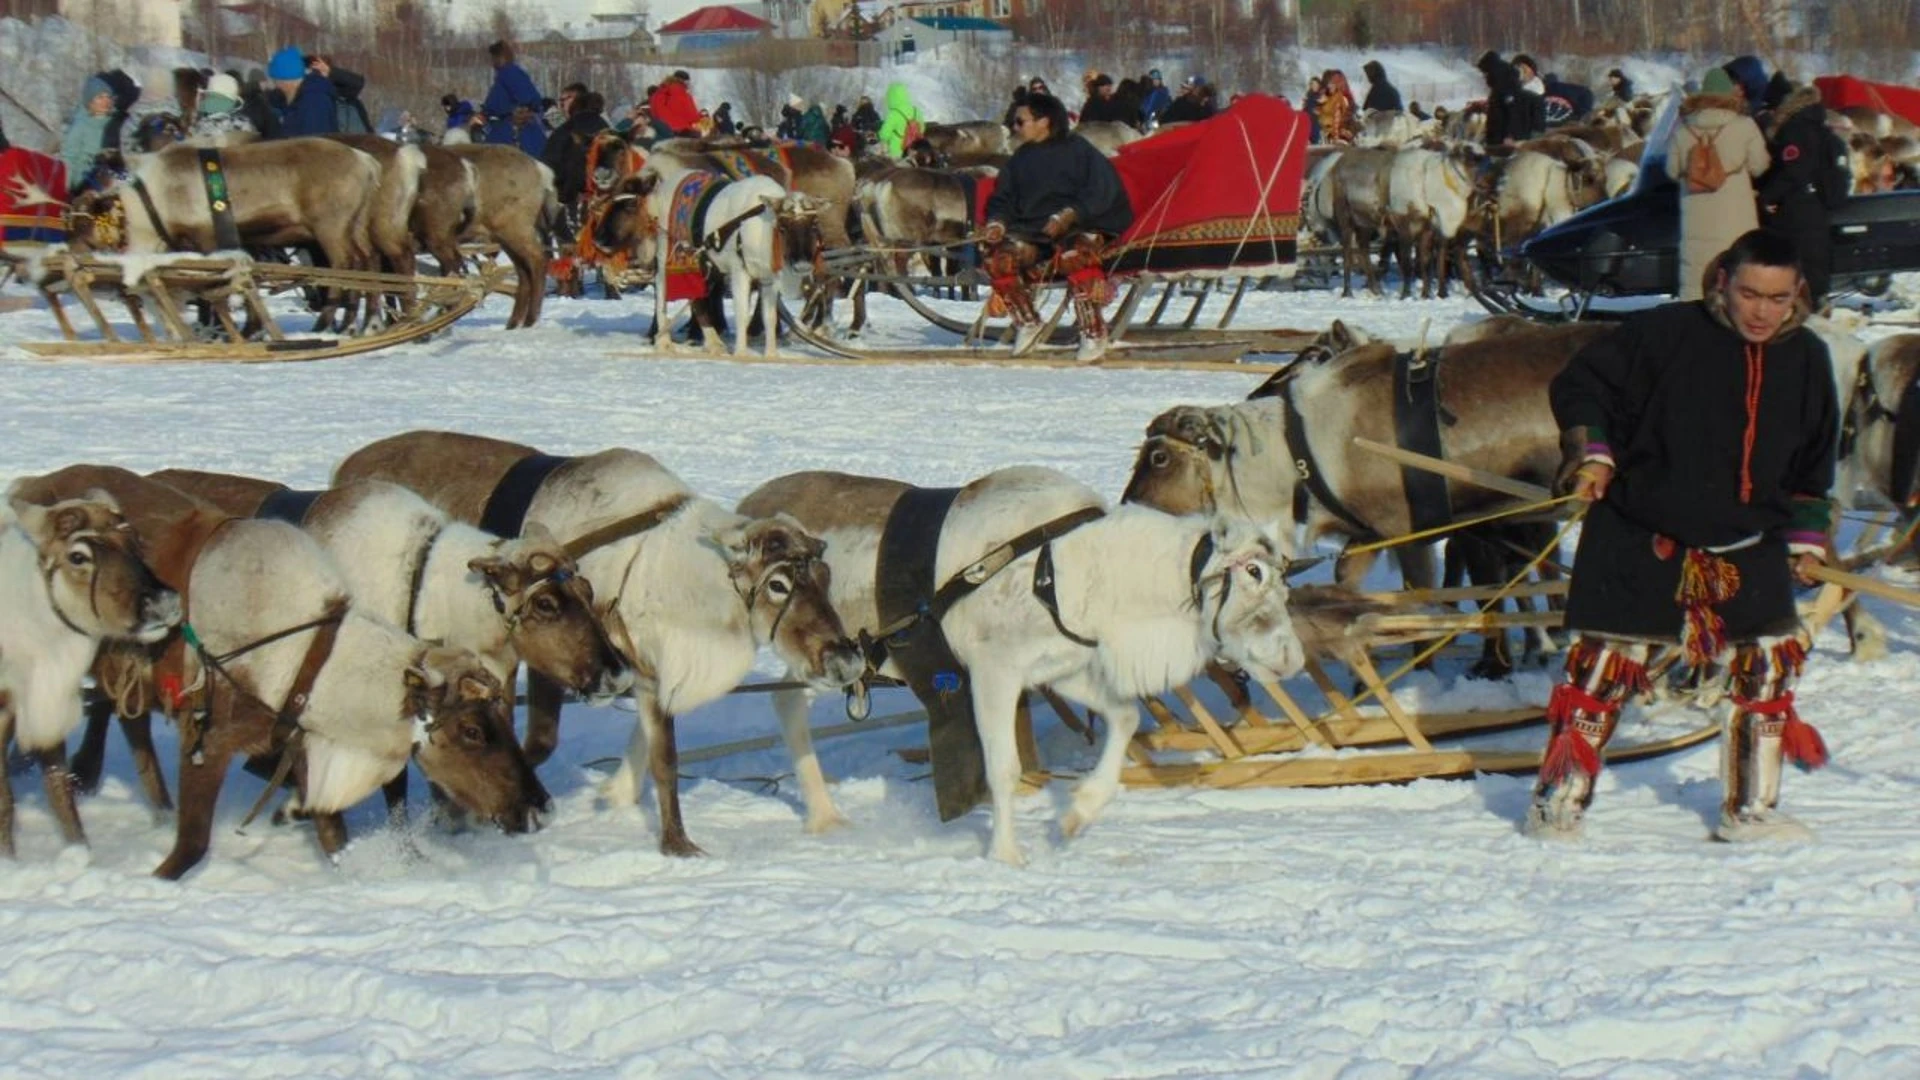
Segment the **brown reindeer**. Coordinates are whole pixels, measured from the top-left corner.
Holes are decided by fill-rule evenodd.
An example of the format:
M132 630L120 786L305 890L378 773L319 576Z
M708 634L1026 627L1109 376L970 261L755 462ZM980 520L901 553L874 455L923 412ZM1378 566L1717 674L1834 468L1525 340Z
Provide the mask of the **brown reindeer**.
M381 165L368 155L327 139L291 139L230 147L220 152L231 208L241 242L249 247L317 246L330 266L344 269L367 268L373 253L369 232L382 181ZM209 253L217 248L204 171L196 147L176 146L130 160L131 179L102 192L85 193L74 200L69 242L80 251L106 246L96 224L109 218L125 218L123 249L135 254L155 254L171 250ZM144 187L152 208L128 187L133 179Z
M181 619L179 596L160 583L141 558L137 536L109 494L98 490L42 506L18 495L0 504L0 663L0 758L12 741L39 763L50 807L68 843L86 843L68 777L65 739L80 717L80 687L97 647L104 641L148 642L164 638ZM0 766L0 858L14 855L14 796L6 768Z
M474 214L459 239L464 242L497 243L516 273L515 301L506 325L507 329L532 327L539 319L546 289L549 258L548 239L552 227L559 219L559 206L551 169L513 146L470 144L443 148L471 166ZM437 207L436 213L445 215L447 207Z
M181 794L174 849L155 874L177 879L205 856L216 802L232 756L279 753L297 745L292 771L302 807L314 816L322 850L334 855L347 838L340 812L404 768L410 753L456 804L516 832L528 829L545 796L514 739L505 691L468 652L432 648L389 623L352 609L339 571L313 540L285 523L236 519L164 485L109 466L75 466L16 484L17 497L44 504L70 491L99 489L112 494L141 533L156 577L180 593L196 636L191 644L177 636L150 676L161 703L182 726Z
M617 448L582 457L550 458L520 444L459 433L419 431L380 440L350 455L335 471L335 484L379 478L411 487L455 519L510 533L536 522L563 539L594 589L603 623L637 674L635 697L639 719L628 758L648 760L660 814L662 852L680 856L700 853L686 834L679 808L674 716L727 694L750 669L758 646L770 646L799 676L820 689L845 689L860 679L865 665L828 598L828 579L819 541L788 519L750 519L694 494L680 479L646 454ZM560 688L530 675L526 750L536 764L550 754L557 740ZM819 764L789 735L804 790L813 791ZM631 778L607 793L617 802L631 802L638 790ZM832 807L808 805L809 821L824 828Z
M930 123L924 126L923 136L934 150L951 161L956 158L970 156L1007 155L1013 150L1013 143L1007 128L1001 123L993 121L969 121L955 124Z
M1153 419L1136 459L1123 501L1142 502L1175 514L1219 510L1269 525L1302 525L1305 546L1329 534L1352 540L1403 535L1412 530L1411 512L1400 465L1352 447L1353 436L1395 444L1394 345L1362 344L1321 365L1300 368L1271 395L1219 407L1180 406ZM1552 483L1560 460L1559 434L1547 404L1546 386L1578 349L1611 327L1576 324L1449 347L1434 359L1439 408L1453 421L1440 426L1442 452L1451 461L1544 486ZM1295 488L1303 482L1288 435L1303 439L1313 459L1307 466L1332 494L1338 510L1314 496L1306 501L1304 520L1295 519ZM1447 485L1448 507L1456 518L1483 511L1505 497L1468 484ZM1475 550L1477 581L1500 572L1503 543ZM1335 577L1344 586L1358 586L1372 560L1342 556ZM1491 641L1479 673L1498 676L1509 663L1502 642ZM1429 569L1419 562L1406 568L1415 586L1431 585Z

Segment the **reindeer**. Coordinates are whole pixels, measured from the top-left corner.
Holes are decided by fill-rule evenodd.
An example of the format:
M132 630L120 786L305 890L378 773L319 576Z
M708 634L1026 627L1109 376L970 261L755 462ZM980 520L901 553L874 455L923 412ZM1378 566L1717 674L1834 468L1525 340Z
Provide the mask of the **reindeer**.
M1468 143L1445 151L1419 147L1402 148L1395 156L1388 182L1387 216L1392 233L1399 239L1401 266L1409 265L1409 248L1417 248L1415 266L1424 269L1423 300L1433 297L1436 275L1439 279L1439 297L1448 297L1449 263L1456 262L1463 280L1471 280L1465 240L1478 231L1492 203L1491 194L1482 183L1486 161L1484 153ZM1413 274L1405 274L1402 281L1401 299L1410 297Z
M238 520L156 482L109 466L75 466L16 483L16 498L45 504L77 489L109 491L143 538L155 577L180 593L194 638L176 638L148 678L165 708L181 723L180 804L174 847L154 874L176 880L200 861L208 851L216 802L233 755L287 754L300 803L314 817L322 851L333 857L347 841L341 812L403 769L412 753L427 776L465 810L515 833L532 827L549 800L514 740L508 693L469 652L432 647L388 622L352 608L343 576L313 538L283 522Z
M674 717L727 694L751 668L758 646L767 645L808 682L827 692L853 686L864 672L864 661L828 600L827 572L818 540L789 520L748 518L695 495L679 478L644 453L616 449L576 458L549 458L530 447L468 434L420 431L380 440L350 455L334 472L337 486L361 479L383 479L412 488L455 519L476 524L490 517L499 531L519 533L523 523L543 525L576 555L582 576L592 584L604 626L637 676L635 698L638 717L632 744L643 749L656 788L663 853L683 856L701 853L685 833L678 802ZM536 764L547 759L557 739L560 688L528 675L527 753ZM604 789L611 803L632 804L640 793L638 779L624 772ZM808 829L817 831L835 824L830 807L808 806ZM510 493L524 512L517 521L492 513ZM811 762L799 761L804 789Z
M589 588L570 556L538 525L519 539L500 539L455 521L405 488L370 480L325 492L291 492L281 484L247 477L182 470L163 470L148 477L237 517L280 517L281 507L298 509L301 524L338 560L356 607L386 619L412 635L471 651L497 682L511 687L519 662L548 680L595 701L629 690L633 676L600 625ZM89 710L87 730L72 765L76 788L89 792L98 785L108 724L117 709L150 802L159 810L172 807L154 755L150 731L151 695L128 692L126 675L113 666L138 659L103 657L95 682L122 688L118 694L100 697ZM404 806L407 785L404 770L385 789L390 809Z
M49 804L68 844L86 843L67 769L66 738L81 720L80 685L102 640L120 639L149 644L165 638L181 620L180 596L160 583L139 556L137 539L110 494L92 489L83 495L40 506L13 495L0 508L0 651L0 757L12 740L39 763ZM14 856L14 796L6 768L0 767L0 856Z
M1332 166L1324 181L1334 224L1340 237L1343 257L1342 298L1351 298L1351 273L1356 257L1364 266L1366 287L1371 293L1380 294L1380 268L1369 258L1374 239L1384 235L1388 227L1389 186L1396 151L1383 148L1355 148L1344 151Z
M559 207L551 169L512 146L472 144L444 148L471 166L474 214L459 239L464 242L497 242L516 273L515 301L506 325L508 329L531 327L539 320L547 283L548 241L552 226L559 218Z
M777 350L778 299L801 300L803 271L793 266L795 252L811 252L812 226L823 207L805 194L790 194L763 175L732 181L699 170L679 170L658 158L620 186L596 228L595 244L603 249L621 251L656 264L655 327L666 327L671 277L687 275L704 284L708 265L727 281L735 309L735 355L747 356L750 306L755 287L760 292L765 356L771 358ZM693 305L709 352L718 352L722 342L707 306ZM696 269L669 272L670 265L681 258L699 264ZM682 189L687 182L719 189L698 194ZM686 235L679 233L679 220L686 220ZM673 348L669 338L661 348Z
M1186 683L1217 657L1276 679L1296 673L1305 661L1286 609L1285 548L1255 528L1122 507L1077 527L1038 549L1022 552L936 618L954 655L964 667L993 800L991 857L1016 866L1025 862L1014 833L1013 800L1021 773L1013 715L1023 690L1043 683L1107 718L1107 730L1098 763L1076 791L1059 827L1069 839L1090 827L1116 793L1125 752L1139 721L1137 699ZM881 635L875 555L892 508L910 487L898 481L812 471L774 479L746 497L738 508L747 515L790 515L825 540L835 604L862 633ZM1095 492L1051 469L1017 468L996 471L961 488L938 534L934 580L951 581L1017 535L1077 511L1103 508ZM814 760L806 723L809 691L776 694L775 705L796 762ZM832 805L816 764L800 771L808 805ZM1052 607L1036 593L1041 558L1051 564Z
M1011 154L1014 146L1007 129L1003 124L993 121L967 121L955 124L930 123L924 126L923 136L936 152L946 156L950 160L961 157Z
M1117 121L1096 121L1075 125L1073 132L1086 140L1103 154L1109 157L1116 155L1123 146L1146 137L1132 125Z

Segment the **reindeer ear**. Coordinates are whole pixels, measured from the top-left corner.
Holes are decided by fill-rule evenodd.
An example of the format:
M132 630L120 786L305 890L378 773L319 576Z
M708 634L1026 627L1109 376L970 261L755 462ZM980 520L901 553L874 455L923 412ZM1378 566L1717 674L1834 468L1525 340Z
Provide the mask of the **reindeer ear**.
M54 538L47 508L19 498L12 498L8 501L14 517L33 543L36 548L44 547Z
M120 505L115 497L109 492L100 488L92 488L81 497L87 501L104 505L107 509L116 514L123 514Z
M543 523L535 521L529 521L523 525L520 538L525 541L547 544L557 544L557 540L551 530Z
M778 213L781 211L786 200L785 196L762 195L760 198L762 202L768 209Z
M497 587L507 592L517 592L520 574L518 568L511 558L500 554L497 548L495 554L473 557L467 564L469 571L479 574Z
M745 521L718 529L708 535L707 540L730 565L737 568L745 563L752 554L753 539L750 533L750 522Z

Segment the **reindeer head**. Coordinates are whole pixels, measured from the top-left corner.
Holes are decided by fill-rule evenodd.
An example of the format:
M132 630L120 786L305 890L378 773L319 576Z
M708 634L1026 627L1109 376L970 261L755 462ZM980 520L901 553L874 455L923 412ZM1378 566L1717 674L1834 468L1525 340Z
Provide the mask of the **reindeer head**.
M65 214L65 227L70 248L77 252L123 252L128 246L126 207L118 190L83 192L72 201Z
M651 206L651 201L660 181L660 176L649 168L618 182L607 197L591 236L595 245L608 251L628 253L634 265L651 268L657 257L660 223Z
M35 548L49 600L59 619L76 632L95 639L129 639L146 644L163 640L182 619L179 596L156 579L140 555L136 536L111 495L95 489L83 497L41 506L18 499L11 500L12 513Z
M865 671L864 655L847 634L830 597L830 570L822 557L826 545L785 514L771 518L747 520L720 531L713 539L726 561L735 589L745 604L756 642L769 644L794 672L820 690L841 689L853 684Z
M608 699L632 686L632 672L608 638L594 608L592 587L562 546L542 524L530 523L519 539L497 541L492 554L469 560L468 569L483 579L506 626L514 650L530 668L589 698Z
M780 287L786 298L793 301L809 299L815 292L832 284L821 261L825 246L819 218L833 205L826 200L796 191L768 204L775 214L776 228L775 244L782 245Z
M474 654L464 649L435 647L427 649L404 674L410 722L415 723L415 755L424 773L462 807L512 833L526 832L539 826L538 815L550 808L551 800L522 751L513 731L511 692L489 673Z
M1150 423L1122 498L1123 503L1139 503L1177 516L1209 512L1215 510L1216 473L1231 450L1228 429L1212 409L1198 406L1179 406L1157 416Z
M1289 590L1284 579L1289 561L1283 545L1264 530L1240 520L1220 517L1211 525L1210 552L1201 562L1194 586L1194 599L1208 627L1219 658L1259 675L1280 679L1296 674L1304 667L1305 653L1287 608Z

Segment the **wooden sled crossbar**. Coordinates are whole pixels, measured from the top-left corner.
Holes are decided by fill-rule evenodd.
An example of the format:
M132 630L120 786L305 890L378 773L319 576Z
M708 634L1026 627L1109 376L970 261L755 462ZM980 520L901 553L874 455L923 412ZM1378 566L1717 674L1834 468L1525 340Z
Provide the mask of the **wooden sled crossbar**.
M10 264L36 284L61 327L65 341L20 345L29 354L43 358L142 363L199 361L250 363L316 360L365 353L414 340L447 328L501 286L503 270L489 269L469 277L422 277L265 263L242 258L175 256L136 260L61 252L27 263L20 257L8 256ZM326 290L358 303L340 305L344 323L335 332L293 337L283 330L265 302L266 296L296 290ZM125 338L106 315L104 300L124 302L138 338ZM84 341L63 304L63 297L77 300L99 335ZM193 325L188 314L201 303L215 322ZM356 307L363 312L356 332L352 314ZM244 327L234 316L236 303L245 317Z

